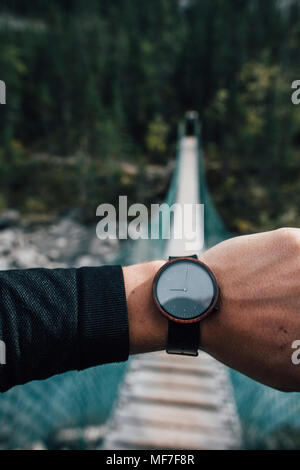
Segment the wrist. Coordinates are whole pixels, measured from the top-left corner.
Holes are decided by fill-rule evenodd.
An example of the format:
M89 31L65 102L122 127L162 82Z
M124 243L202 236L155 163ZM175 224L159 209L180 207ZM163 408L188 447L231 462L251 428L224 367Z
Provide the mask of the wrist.
M157 272L165 262L164 260L158 260L147 263L125 267L123 268L128 314L129 330L130 354L134 354L162 350L166 349L168 332L168 321L161 313L156 306L153 298L152 291L153 281ZM200 322L200 348L213 355L218 355L217 348L222 343L218 340L220 331L222 328L221 324L223 311L219 312L215 312ZM203 254L201 260L211 267L219 284L220 276L219 270L214 270L215 266L210 266L208 258L207 260Z
M168 326L167 321L160 313L155 305L152 295L152 286L155 275L160 268L165 262L164 260L157 260L147 263L130 266L123 268L128 314L129 330L130 354L134 354L162 350L166 348Z
M210 315L200 323L200 343L201 349L222 361L223 352L222 349L224 346L230 339L228 335L230 331L225 331L226 319L230 310L229 303L229 299L226 298L226 282L223 281L226 279L226 271L224 267L220 267L215 259L210 259L210 251L204 253L200 256L200 260L204 262L212 271L216 279L219 289L219 298L218 305L219 309Z

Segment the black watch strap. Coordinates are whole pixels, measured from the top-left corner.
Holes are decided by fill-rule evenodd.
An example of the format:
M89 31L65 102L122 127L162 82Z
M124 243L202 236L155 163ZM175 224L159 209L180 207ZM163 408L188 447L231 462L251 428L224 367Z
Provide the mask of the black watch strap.
M168 320L168 338L166 351L170 354L175 354L191 356L198 356L198 352L200 341L200 322L185 324ZM178 256L170 256L169 260L180 258ZM198 259L197 255L191 255L189 257Z
M199 322L187 324L182 324L169 320L168 327L168 339L166 352L170 354L176 354L192 356L198 356L198 352L200 339L200 324Z

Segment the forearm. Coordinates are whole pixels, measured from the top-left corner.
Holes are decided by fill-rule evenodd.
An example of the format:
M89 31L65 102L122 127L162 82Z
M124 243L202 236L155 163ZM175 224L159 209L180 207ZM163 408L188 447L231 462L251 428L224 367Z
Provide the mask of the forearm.
M70 370L81 369L109 362L124 361L131 354L165 349L167 334L167 322L157 311L152 299L152 282L155 274L164 261L155 261L123 268L117 266L96 268L64 269L53 270L41 269L0 271L0 340L6 344L6 364L0 367L0 391L5 391L12 387L32 380L43 379Z
M5 391L14 386L32 380L43 379L68 370L81 369L104 363L127 360L128 354L128 322L125 293L121 268L117 266L95 268L67 269L50 270L44 269L0 271L0 339L6 345L6 364L0 365L0 391Z
M0 391L31 380L44 378L72 369L81 369L105 363L127 360L127 355L166 349L169 322L158 310L153 300L152 289L154 277L164 261L160 260L128 267L110 266L106 267L59 270L0 271L0 340L5 342L7 349L7 364L0 366ZM300 390L300 376L291 359L293 341L300 339L300 231L296 229L287 229L279 231L236 238L222 243L201 255L201 259L214 273L220 289L220 309L200 322L200 342L201 348L228 365L266 384L285 390Z

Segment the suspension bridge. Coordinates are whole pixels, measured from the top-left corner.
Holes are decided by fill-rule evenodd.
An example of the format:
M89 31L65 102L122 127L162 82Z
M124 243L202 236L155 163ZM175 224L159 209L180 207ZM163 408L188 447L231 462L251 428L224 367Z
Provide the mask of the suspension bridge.
M0 448L56 448L153 449L234 449L241 447L251 449L299 449L300 421L300 394L286 394L262 385L234 371L228 369L203 352L196 358L169 356L163 352L135 356L127 364L121 363L95 367L81 372L70 372L53 377L45 381L35 381L15 388L0 396ZM211 200L204 171L200 133L195 116L188 115L188 126L180 125L176 164L168 193L164 202L170 204L202 203L205 207L204 225L201 216L197 231L201 239L204 234L204 250L231 236L219 216ZM185 240L177 240L174 236L177 220L175 211L172 224L172 237L168 242L161 240L137 240L124 246L113 264L131 264L168 256L194 254L186 251Z
M165 352L137 355L132 359L102 448L110 449L238 449L241 445L241 432L230 380L226 368L202 351L197 358L167 355ZM186 249L189 239L175 237L176 225L179 224L184 205L191 204L195 207L201 203L198 175L198 142L196 136L184 136L180 141L177 178L176 207L182 209L174 212L171 231L171 237L165 248L165 259L169 256L187 256L195 253ZM199 239L196 246L202 246L203 220L200 216L195 219L199 225L195 230ZM184 223L191 227L192 221L184 217ZM183 234L189 233L184 229Z

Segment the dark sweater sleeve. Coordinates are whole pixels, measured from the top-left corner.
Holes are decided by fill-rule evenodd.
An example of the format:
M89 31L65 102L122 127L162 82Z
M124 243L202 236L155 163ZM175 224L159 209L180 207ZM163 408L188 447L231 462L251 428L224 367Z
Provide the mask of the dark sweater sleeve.
M5 345L5 364L0 364L0 391L4 392L15 385L38 379L44 379L56 374L75 369L82 369L101 364L127 360L129 351L128 317L122 268L118 266L95 267L75 269L36 269L0 271L0 334L1 346Z

